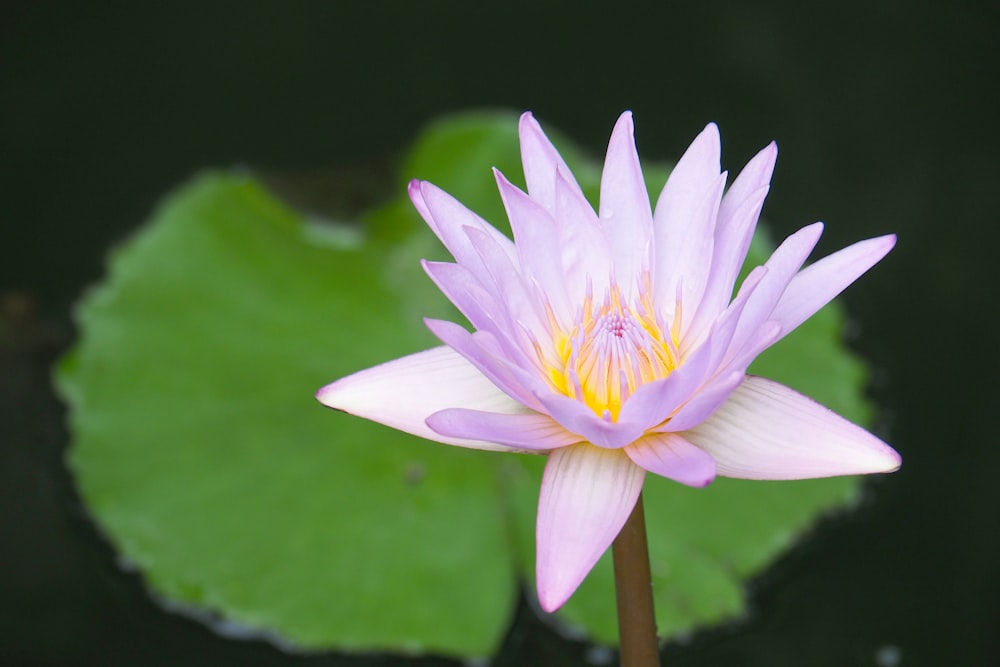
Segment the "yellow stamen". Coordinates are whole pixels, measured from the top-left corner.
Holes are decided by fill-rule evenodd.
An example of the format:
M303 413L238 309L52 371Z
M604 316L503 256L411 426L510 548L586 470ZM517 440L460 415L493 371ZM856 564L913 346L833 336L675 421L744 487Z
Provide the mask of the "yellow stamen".
M666 335L665 328L658 319L652 302L647 274L641 282L641 288L634 304L628 304L617 285L612 284L601 305L597 307L589 291L580 309L575 325L568 331L561 330L550 316L554 356L536 346L536 351L552 385L559 392L582 401L598 415L616 420L624 402L639 386L668 376L678 365L675 336Z

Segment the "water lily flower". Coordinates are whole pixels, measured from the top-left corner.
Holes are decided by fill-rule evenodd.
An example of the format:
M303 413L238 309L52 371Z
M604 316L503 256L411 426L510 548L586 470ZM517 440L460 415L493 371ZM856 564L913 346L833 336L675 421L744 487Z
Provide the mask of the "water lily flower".
M322 404L442 443L478 449L548 454L538 504L536 580L540 606L551 612L567 600L619 532L634 507L648 471L694 487L703 487L717 475L747 479L780 480L893 471L901 464L897 452L876 437L787 386L745 372L754 358L803 322L888 253L896 241L892 235L861 241L801 269L821 235L822 223L810 224L789 237L733 291L768 189L777 151L773 142L757 154L725 191L727 173L720 171L720 137L713 123L701 132L675 166L652 211L634 142L632 115L626 111L613 129L603 171L598 212L591 207L569 169L529 112L520 117L519 132L527 193L494 172L513 233L513 241L440 189L427 182L411 181L408 192L418 211L454 257L455 263L424 261L425 271L475 328L433 319L425 323L444 345L367 369L323 387L316 396Z

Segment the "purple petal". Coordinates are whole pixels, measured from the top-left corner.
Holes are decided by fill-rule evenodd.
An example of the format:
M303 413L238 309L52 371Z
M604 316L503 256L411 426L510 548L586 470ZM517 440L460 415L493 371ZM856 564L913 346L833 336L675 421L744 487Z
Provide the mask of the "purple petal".
M856 243L815 262L798 273L788 285L774 309L771 317L782 323L782 336L793 330L841 292L886 255L895 246L896 235L887 235Z
M537 337L548 336L548 323L544 307L544 303L535 290L526 283L516 260L507 256L501 245L497 243L487 234L478 229L466 227L465 231L472 245L480 257L489 274L487 285L492 289L498 301L503 304L512 323L525 326Z
M473 275L463 267L457 264L442 262L430 262L423 259L422 264L425 270L439 288L466 317L476 330L490 334L497 343L500 351L492 354L507 358L528 368L532 362L525 355L523 333L519 325L511 320L504 305L498 302L494 295L483 288Z
M736 213L745 206L748 200L757 198L757 193L768 188L777 156L777 145L772 142L751 159L736 178L726 193L719 210L719 234L731 235L740 239L745 239L748 248L749 242L746 232L737 233L738 230L745 230L744 225L739 223ZM752 227L748 236L752 236ZM742 264L742 256L738 264Z
M567 431L549 416L534 412L518 414L505 414L458 408L444 409L432 415L427 420L427 425L436 432L447 437L493 442L521 449L546 451L582 442L582 438Z
M765 185L746 199L738 210L730 215L726 225L727 231L722 230L723 221L721 208L718 225L716 229L711 271L707 279L705 289L689 328L685 332L685 336L696 340L701 338L714 319L725 310L732 296L736 279L743 264L768 190Z
M712 322L725 308L731 297L737 276L744 263L763 204L769 189L769 183L777 154L777 146L773 142L762 150L746 165L722 199L718 212L710 270L695 314L685 332L685 337L700 339Z
M577 304L582 303L589 280L596 295L604 295L613 272L613 263L609 240L600 225L597 216L585 198L569 181L569 176L560 170L556 177L555 204L555 218L560 226L561 245L558 259L562 266L570 299Z
M567 294L564 276L560 261L553 261L553 256L559 253L561 246L559 229L550 211L509 182L499 171L494 170L496 180L513 232L522 271L537 283L555 312L565 320L573 314Z
M703 373L691 370L684 372L686 365L673 372L668 377L639 386L623 405L619 415L620 419L642 423L646 429L652 428L662 423L689 397L703 380Z
M500 413L523 412L524 406L503 393L477 369L451 348L442 346L394 360L359 372L321 388L315 397L326 406L368 419L417 436L448 444L478 449L510 451L509 447L475 439L442 436L427 426L426 421L429 416L444 409L459 407Z
M487 271L464 230L469 227L479 230L490 237L512 261L516 256L516 251L511 240L451 196L430 183L418 181L410 181L409 192L412 201L427 223L456 260L468 269L483 282L487 276Z
M767 272L766 267L757 267L748 275L736 297L725 312L714 323L706 340L699 345L674 372L666 378L640 386L625 403L619 416L620 421L640 422L648 429L660 431L675 431L690 427L707 417L724 399L727 392L727 380L713 382L713 378L726 375L730 369L720 365L728 349L742 310L755 287ZM736 382L742 377L744 369L740 369ZM669 416L671 421L659 427ZM674 426L674 419L677 423L685 426Z
M683 303L698 304L711 264L716 220L725 179L719 172L720 142L718 128L710 123L695 139L674 168L658 199L654 213L655 284L654 293L670 301L665 306L671 308L680 285ZM693 318L695 312L683 314L688 319Z
M549 455L541 485L536 532L536 575L539 600L543 609L551 613L565 603L617 536L634 507L642 488L646 470L634 464L622 451L606 450L583 444L557 449Z
M631 112L625 112L620 117L613 131L608 148L601 181L600 206L600 221L611 244L616 280L628 295L637 287L633 281L649 264L649 258L645 256L652 238L652 219L648 192L645 185L633 136L634 131Z
M446 262L435 262L422 260L421 264L428 275L442 292L462 313L477 330L486 330L497 335L509 333L510 328L503 316L504 312L495 299L467 269L457 264ZM500 321L496 320L500 316Z
M718 475L749 479L801 479L842 475L890 472L900 467L900 457L893 449L876 437L809 398L779 383L759 377L748 376L742 384L710 418L682 435L689 441L707 451L716 459Z
M709 123L694 140L675 166L660 196L661 198L671 194L680 196L700 193L713 184L721 172L720 161L721 145L718 127L715 123Z
M424 322L434 335L464 358L501 391L516 401L533 409L540 407L532 392L533 387L526 387L521 381L521 377L512 373L510 360L499 357L494 353L486 350L478 339L489 336L488 332L478 332L474 335L458 325L448 321L428 319ZM441 409L460 406L441 406Z
M715 461L710 454L692 444L679 435L672 433L650 434L624 449L631 460L648 471L692 487L705 487L715 478L716 470Z
M712 370L708 365L710 355L707 348L697 350L678 368L666 378L642 385L626 400L619 415L619 421L640 423L646 429L656 426L672 415L674 411L688 399L706 381Z
M600 418L584 403L564 395L549 391L536 396L544 411L568 430L581 436L588 442L600 448L616 449L630 444L639 438L645 429L642 422L614 422Z
M566 164L529 111L521 115L519 126L519 134L522 162L528 193L538 202L551 211L555 209L555 185L557 172L563 173L568 185L582 197L582 192Z
M738 322L731 346L734 351L743 349L745 342L757 333L765 322L772 318L772 312L784 292L795 275L815 246L823 230L823 223L814 223L799 230L784 240L765 264L767 272L750 296Z
M657 250L656 261L659 270L655 277L657 294L678 294L682 303L689 305L687 310L683 310L679 328L681 335L685 335L693 321L709 280L714 251L715 225L726 177L724 172L718 176L715 182L698 197L684 203L687 207L675 213L683 219L666 223L674 232L663 238L663 244L657 237L656 246ZM659 253L664 246L667 258Z
M718 374L733 372L744 373L757 356L772 345L780 338L781 330L780 323L773 321L767 321L759 329L742 339L740 348L733 347L730 351L730 355L726 364L719 369Z
M715 379L698 390L689 401L677 410L663 427L662 431L676 432L685 431L696 426L708 418L725 402L735 389L739 387L744 377L744 372L740 370Z
M687 333L681 344L682 349L696 348L685 361L685 365L689 364L701 354L707 355L706 367L713 373L723 367L723 362L731 348L744 311L758 286L768 274L767 266L758 266L748 274L732 302L716 315L704 338L696 338L693 331Z

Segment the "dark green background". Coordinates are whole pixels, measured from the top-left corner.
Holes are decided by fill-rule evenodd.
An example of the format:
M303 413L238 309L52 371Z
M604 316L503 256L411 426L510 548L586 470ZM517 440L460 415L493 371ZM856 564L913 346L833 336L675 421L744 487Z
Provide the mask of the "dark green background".
M896 2L766 3L637 4L434 2L19 3L0 5L0 541L0 659L18 665L432 665L441 661L325 656L289 657L265 644L221 639L195 622L166 613L144 595L139 577L118 570L113 551L90 524L61 463L66 444L61 408L49 389L48 364L73 337L70 304L100 276L104 253L149 215L156 200L201 167L243 165L273 175L294 201L319 208L366 202L383 194L392 159L429 118L470 106L527 109L599 154L620 111L634 110L640 152L649 158L676 158L706 121L717 120L723 133L724 165L734 171L773 137L781 152L765 214L780 236L819 218L829 223L821 254L862 238L895 231L901 239L891 256L847 293L853 347L874 362L871 393L884 409L876 429L903 453L901 472L869 483L860 512L823 521L812 536L751 585L751 618L665 647L667 665L878 665L897 653L901 666L1000 664L1000 516L1000 443L995 422L1000 410L996 315L1000 118L997 4ZM588 646L559 638L522 606L497 664L585 664Z

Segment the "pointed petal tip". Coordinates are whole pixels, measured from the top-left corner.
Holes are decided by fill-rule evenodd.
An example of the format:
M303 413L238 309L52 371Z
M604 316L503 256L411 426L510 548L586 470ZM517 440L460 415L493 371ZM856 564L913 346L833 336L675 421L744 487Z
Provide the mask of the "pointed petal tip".
M569 562L549 562L543 563L540 559L536 563L536 588L539 604L546 613L553 613L563 606L576 591L588 574L600 556L588 559L584 567L577 563L575 554L567 554ZM609 540L602 552L611 544Z
M845 457L843 461L832 467L827 476L852 475L889 474L901 469L902 457L889 445L874 435L868 434L869 438L867 443L868 451L853 451L851 457ZM839 466L852 466L844 471L839 470Z
M442 341L447 346L451 347L450 341L454 339L453 335L461 331L467 334L469 333L467 329L461 325L447 320L443 320L436 318L426 317L422 320L428 330Z
M412 200L417 197L422 198L422 187L423 183L420 179L414 178L409 181L407 185L407 191Z
M503 197L505 190L515 187L506 177L501 170L494 165L491 169L501 195Z
M627 130L630 135L634 133L634 127L633 114L629 109L621 113L616 122L613 134L620 130Z
M747 166L756 163L762 167L761 173L763 177L763 181L769 184L778 155L778 146L776 142L772 140L751 159Z
M701 132L696 136L681 159L682 160L690 153L695 156L697 156L702 160L711 160L716 166L715 173L721 172L721 138L718 126L713 121L705 126ZM678 161L679 166L682 161Z
M603 450L585 443L551 451L545 467L539 498L536 532L536 582L539 600L543 609L550 612L559 608L576 590L619 533L635 505L643 485L645 470L634 464L623 452Z
M892 233L878 237L872 240L876 241L881 242L885 248L885 252L887 253L893 249L896 244L898 239L896 234Z
M684 433L684 437L711 454L717 462L719 475L745 479L800 479L893 472L900 467L901 459L897 452L879 438L798 392L776 382L755 376L748 376L745 382L712 417L693 429Z
M518 132L522 142L524 141L524 134L533 132L544 136L544 133L539 123L531 111L526 111L521 114L518 123Z
M316 400L325 406L335 409L339 409L336 404L335 399L337 391L336 385L339 383L339 380L326 385L317 390L314 395Z
M356 408L353 393L355 378L366 371L359 372L339 379L326 385L317 390L314 395L316 400L327 408L350 414L355 414Z
M902 457L892 446L873 434L866 432L869 438L869 450L864 460L859 460L858 466L860 470L855 474L885 474L895 472L900 469L902 462Z
M430 215L425 202L422 191L422 182L418 179L411 179L407 186L407 193L411 201L423 217Z
M672 180L677 180L676 173L691 172L688 178L696 177L688 187L693 187L699 191L712 185L721 172L721 140L718 128L715 123L709 123L691 142L687 149L678 161L668 181L668 186Z
M884 452L886 465L884 469L876 472L887 473L895 472L900 469L902 462L902 457L897 451L887 444L883 443L887 451Z
M613 157L616 151L622 151L626 154L634 156L637 161L637 153L634 136L634 125L631 112L627 111L621 114L616 122L611 134L605 165L605 174L607 174L607 169L609 162L614 165L615 161ZM604 179L602 176L602 184Z
M543 588L541 584L541 578L538 578L539 584L537 588L538 601L543 611L550 614L555 612L564 605L575 590L563 591L558 591L547 588Z
M825 223L821 221L817 221L806 226L800 229L797 233L802 235L813 247L817 244L825 229Z

